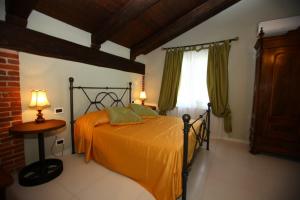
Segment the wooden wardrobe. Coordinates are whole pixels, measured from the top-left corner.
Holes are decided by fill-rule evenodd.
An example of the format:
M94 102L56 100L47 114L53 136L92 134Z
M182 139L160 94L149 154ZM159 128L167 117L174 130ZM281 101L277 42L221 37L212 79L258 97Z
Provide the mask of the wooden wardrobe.
M284 35L268 37L263 37L263 31L261 31L260 36L255 46L257 52L256 57L256 66L254 92L253 108L250 132L250 153L268 152L300 158L300 27L297 30L291 31Z

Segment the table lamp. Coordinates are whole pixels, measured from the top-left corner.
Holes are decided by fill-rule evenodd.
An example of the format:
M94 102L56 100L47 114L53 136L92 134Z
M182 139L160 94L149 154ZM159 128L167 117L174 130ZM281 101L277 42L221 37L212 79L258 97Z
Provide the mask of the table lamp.
M145 91L141 91L140 93L140 97L139 98L141 99L142 103L143 106L144 104L144 102L146 98L147 98L146 93Z
M29 107L36 108L37 112L38 110L37 117L35 120L36 123L41 123L45 121L44 117L43 119L42 109L43 109L50 106L49 102L47 98L46 91L44 90L33 90L32 93L31 97L31 101Z

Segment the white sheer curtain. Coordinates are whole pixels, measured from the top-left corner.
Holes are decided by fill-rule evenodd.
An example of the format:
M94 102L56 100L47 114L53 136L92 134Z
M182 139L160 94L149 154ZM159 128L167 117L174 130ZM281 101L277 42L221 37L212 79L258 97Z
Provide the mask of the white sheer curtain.
M190 51L184 52L182 66L180 82L177 100L176 108L168 113L170 115L175 115L181 117L184 113L190 114L192 118L196 118L207 108L207 104L209 100L206 81L207 71L208 49L204 49L199 51Z

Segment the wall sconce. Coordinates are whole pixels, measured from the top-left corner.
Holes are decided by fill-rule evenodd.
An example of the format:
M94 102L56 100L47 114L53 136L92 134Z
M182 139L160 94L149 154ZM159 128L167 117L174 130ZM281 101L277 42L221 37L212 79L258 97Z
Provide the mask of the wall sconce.
M47 98L46 91L44 90L33 90L32 93L31 97L31 101L29 105L29 107L35 108L38 112L37 114L37 118L35 120L36 123L41 123L45 121L44 117L43 119L42 109L43 109L50 106L50 104Z
M147 98L146 93L145 91L141 91L140 94L139 98L141 99L142 103L143 106L144 104L144 102L146 98Z

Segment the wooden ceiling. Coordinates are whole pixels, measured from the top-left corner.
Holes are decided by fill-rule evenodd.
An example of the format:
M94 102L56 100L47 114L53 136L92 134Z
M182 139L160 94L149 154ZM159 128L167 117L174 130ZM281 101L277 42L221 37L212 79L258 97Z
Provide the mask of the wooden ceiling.
M26 0L21 1L17 0L6 0L7 21L13 21L14 24L25 25L30 12L34 9L47 15L91 33L92 35L92 47L98 49L104 41L109 40L131 49L131 57L134 58L141 54L145 54L153 50L209 18L230 6L240 0L75 0Z

